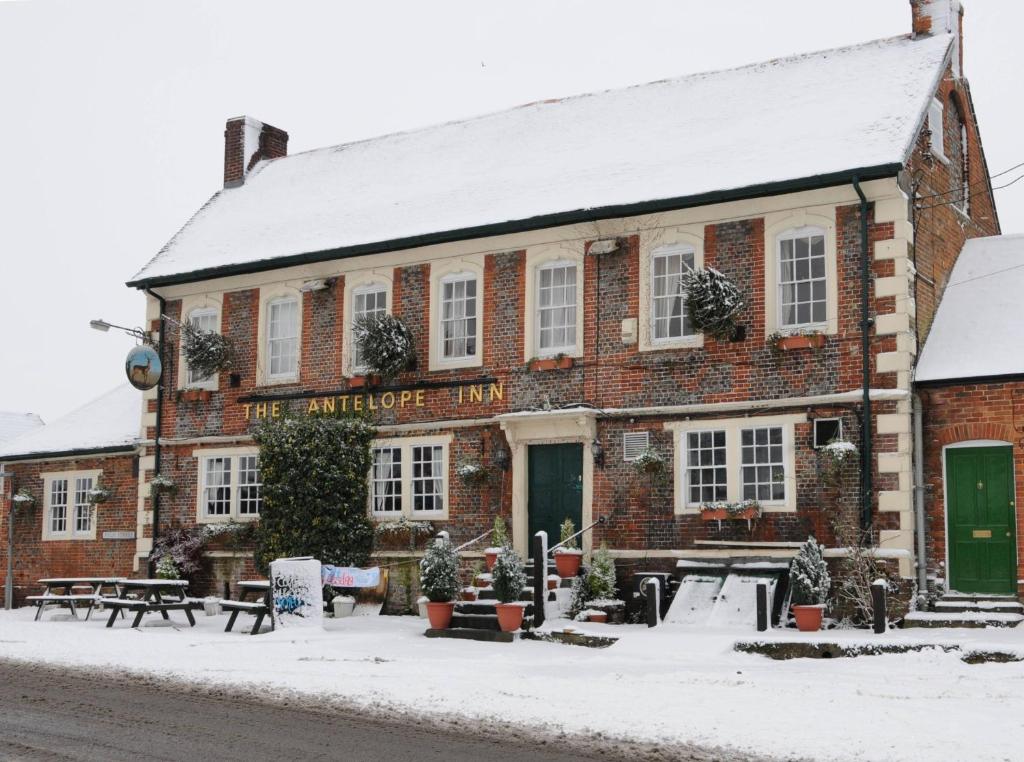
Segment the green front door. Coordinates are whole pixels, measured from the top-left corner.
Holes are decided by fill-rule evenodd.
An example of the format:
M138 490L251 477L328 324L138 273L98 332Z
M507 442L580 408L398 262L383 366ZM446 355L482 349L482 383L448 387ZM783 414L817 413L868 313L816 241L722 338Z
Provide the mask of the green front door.
M1012 447L958 447L946 451L946 461L949 567L950 588L959 592L982 593L1012 593L1016 591L1015 512L1014 497Z
M561 524L567 518L571 518L578 532L582 527L582 466L583 448L581 443L530 445L528 449L528 500L530 551L532 556L532 538L537 531L544 530L548 535L548 547L552 546L559 541Z

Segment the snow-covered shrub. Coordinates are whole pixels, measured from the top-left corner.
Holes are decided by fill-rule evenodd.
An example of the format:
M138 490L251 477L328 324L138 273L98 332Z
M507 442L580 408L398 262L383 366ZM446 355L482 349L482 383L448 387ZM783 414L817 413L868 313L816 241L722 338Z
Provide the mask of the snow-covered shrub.
M723 510L731 517L739 517L750 510L754 510L754 517L759 517L761 514L761 506L759 502L755 500L749 499L740 501L732 502L721 501L701 504L700 509L702 513Z
M377 313L359 318L354 327L354 337L359 346L364 363L371 373L380 376L384 381L392 379L411 366L415 359L415 351L412 335L407 326L398 318L386 313Z
M384 521L377 524L375 528L375 533L379 536L400 535L408 533L413 538L421 536L434 534L434 528L431 522L423 521L412 521L403 516L396 520Z
M494 593L499 603L511 603L519 600L520 595L525 587L526 581L523 562L510 545L505 545L499 553L492 572Z
M420 563L420 585L423 592L431 602L449 602L457 598L460 585L459 578L459 558L450 542L442 537L429 544Z
M566 518L560 526L560 550L573 550L577 549L577 542L574 536L576 532L574 523L571 518Z
M591 599L616 599L616 577L615 562L603 541L600 547L594 554L591 563L588 585Z
M648 446L631 462L632 468L638 473L644 475L654 475L664 473L667 467L667 461L663 455L657 450L652 447Z
M589 580L591 573L590 569L583 567L580 572L572 581L569 610L568 614L570 619L574 619L584 610L588 608L588 604L594 597L591 592Z
M695 329L718 339L729 339L734 335L738 327L736 321L737 317L745 305L741 292L728 278L713 268L709 267L704 269L690 269L681 276L681 286L686 294L686 305L687 313Z
M157 564L155 572L157 578L171 580L179 579L179 572L171 556L165 555L160 558Z
M499 513L495 518L492 532L490 538L490 543L492 547L502 548L510 543L505 523L503 518Z
M276 558L311 556L326 564L341 566L364 566L369 561L374 539L374 526L367 514L368 490L367 476L372 466L371 445L376 430L362 418L318 416L314 415L267 419L253 433L259 449L263 501L256 533L255 561L258 569L264 569Z
M823 555L822 548L813 537L809 537L801 546L790 567L790 583L793 604L820 605L826 602L831 583L828 567Z
M483 484L489 479L489 473L487 468L478 462L472 461L465 461L458 464L456 468L456 472L461 481L468 486Z
M185 360L194 378L206 378L231 367L232 357L232 350L230 341L227 337L215 332L202 330L187 321L180 324L180 333Z

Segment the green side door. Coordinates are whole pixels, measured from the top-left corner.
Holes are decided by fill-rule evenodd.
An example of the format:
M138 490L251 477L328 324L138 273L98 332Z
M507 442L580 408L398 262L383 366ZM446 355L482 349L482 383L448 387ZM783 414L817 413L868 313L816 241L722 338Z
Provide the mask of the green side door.
M572 519L578 532L582 527L582 468L583 446L577 443L534 445L528 446L528 503L530 550L532 556L532 538L537 531L544 530L548 535L548 547L559 542L560 526L567 517Z
M946 461L949 569L949 582L951 589L961 592L1007 594L1016 592L1015 518L1012 447L998 447L949 448L946 452Z

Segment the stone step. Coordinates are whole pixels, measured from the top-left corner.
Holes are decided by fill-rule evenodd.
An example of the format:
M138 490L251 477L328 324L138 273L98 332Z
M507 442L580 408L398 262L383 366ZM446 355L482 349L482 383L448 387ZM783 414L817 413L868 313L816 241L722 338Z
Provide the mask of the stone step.
M1014 600L1007 600L993 601L989 600L979 601L951 601L943 599L934 603L934 611L942 613L963 613L967 612L990 613L1003 613L1020 614L1024 613L1024 605Z
M443 638L466 639L487 642L494 642L511 643L518 639L520 632L513 632L509 633L498 631L462 628L449 628L447 629L427 629L425 635L429 638Z
M994 594L962 593L952 592L941 595L940 602L1000 602L1004 603L1013 602L1019 602L1017 596L1008 594Z
M460 629L489 630L500 631L497 614L468 614L454 613L449 627ZM528 615L524 615L523 622L524 627L528 626L532 624L532 616Z
M493 588L481 588L478 593L478 600L488 600L492 601L496 600L496 595ZM520 595L519 600L522 601L533 601L533 587L526 587Z
M982 628L991 627L995 628L1016 627L1024 620L1024 615L1009 613L971 611L967 612L911 612L904 617L902 627L907 628L919 627L924 628Z
M460 602L456 604L455 610L455 614L467 614L496 615L496 611L495 607L497 600L485 600L474 602ZM532 615L533 607L532 602L523 608L526 615Z

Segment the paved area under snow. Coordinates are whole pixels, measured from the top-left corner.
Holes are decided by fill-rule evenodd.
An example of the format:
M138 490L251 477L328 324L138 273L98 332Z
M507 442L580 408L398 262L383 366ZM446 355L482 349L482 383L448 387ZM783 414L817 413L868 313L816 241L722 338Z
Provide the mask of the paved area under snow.
M479 727L501 727L513 722L558 733L602 734L648 742L730 747L756 755L792 758L877 760L1024 759L1024 735L1019 708L1024 705L1024 670L1020 663L970 665L943 651L839 659L778 661L732 651L734 640L757 633L702 631L665 626L651 630L638 626L580 625L577 629L622 637L616 645L602 650L539 642L499 644L425 639L423 619L369 616L327 621L325 631L281 631L257 636L222 633L226 617L198 617L197 628L147 626L135 632L122 623L107 631L102 617L89 621L32 621L31 609L0 613L0 658L82 667L111 667L205 684L266 685L272 693L305 695L326 703L338 701L385 712L419 713L436 718L458 716ZM878 637L862 631L828 632L828 639L863 643L881 638L914 642L962 642L1005 652L1024 653L1024 631L899 631ZM789 631L772 633L768 637L805 638Z

